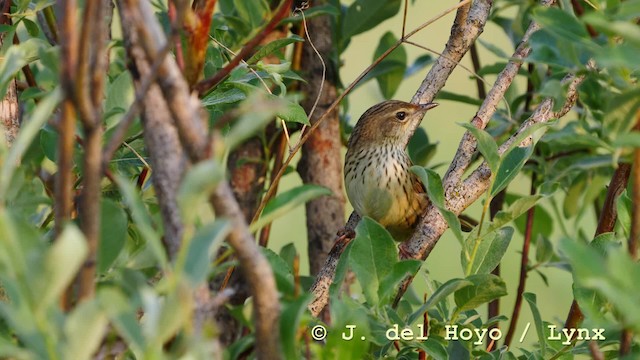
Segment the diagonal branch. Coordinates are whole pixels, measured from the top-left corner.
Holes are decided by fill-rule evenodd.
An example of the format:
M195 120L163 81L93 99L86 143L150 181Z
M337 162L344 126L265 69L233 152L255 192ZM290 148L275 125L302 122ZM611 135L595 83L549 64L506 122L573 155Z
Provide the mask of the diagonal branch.
M435 246L441 236L448 227L447 223L439 211L434 205L430 203L415 233L409 241L400 245L400 251L405 258L426 259ZM474 202L489 188L491 172L486 162L484 162L474 171L461 184L445 189L447 208L455 214L459 214ZM578 95L578 88L585 76L568 75L563 82L568 83L568 89L566 101L558 111L553 111L553 100L549 97L541 103L532 114L508 140L499 147L498 151L501 156L514 142L519 134L536 124L559 118L565 115L576 102ZM408 277L402 284L396 297L396 304L412 282L412 277ZM529 146L532 142L531 135L522 141L519 146Z

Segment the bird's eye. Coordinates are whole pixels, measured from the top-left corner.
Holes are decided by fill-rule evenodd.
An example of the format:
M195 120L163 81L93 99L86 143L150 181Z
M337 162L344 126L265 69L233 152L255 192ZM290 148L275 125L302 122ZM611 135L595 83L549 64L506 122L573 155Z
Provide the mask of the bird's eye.
M396 113L396 118L399 120L404 120L406 116L406 112L402 111L400 111Z

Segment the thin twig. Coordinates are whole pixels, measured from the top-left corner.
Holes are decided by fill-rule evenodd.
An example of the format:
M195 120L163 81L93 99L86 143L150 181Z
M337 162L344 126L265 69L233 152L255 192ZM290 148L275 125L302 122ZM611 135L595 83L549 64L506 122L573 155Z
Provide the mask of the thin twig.
M470 52L474 73L477 74L481 67L480 62L477 46L475 42L470 47ZM480 79L476 76L476 82L478 97L482 99L486 98L486 93L485 82Z
M519 316L526 284L527 275L528 271L529 253L531 241L533 234L533 226L535 210L535 205L527 211L525 232L520 265L520 270L519 281L514 306L507 333L505 337L504 344L506 347L510 346L513 336L514 336ZM536 173L534 172L531 179L530 195L535 195L536 191Z
M638 261L638 248L640 241L640 148L635 148L633 154L633 164L631 176L632 178L632 212L631 227L628 242L628 251L630 256L633 261ZM621 358L629 354L633 343L634 332L629 327L625 327L622 332L621 337L619 354ZM637 115L636 128L640 123L640 110L638 110Z
M626 187L630 176L631 166L627 163L620 163L615 171L609 184L605 200L594 236L595 237L601 234L613 231L617 218L617 200ZM565 321L564 328L571 329L577 328L584 318L584 316L576 300L573 300L569 312Z

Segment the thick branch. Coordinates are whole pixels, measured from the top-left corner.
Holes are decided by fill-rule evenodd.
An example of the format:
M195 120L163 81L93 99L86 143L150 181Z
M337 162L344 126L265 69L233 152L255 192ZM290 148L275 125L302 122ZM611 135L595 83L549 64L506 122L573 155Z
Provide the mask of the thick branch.
M255 240L249 231L248 226L227 182L221 182L211 196L210 201L217 215L232 220L233 229L227 240L234 249L238 258L242 270L250 286L254 300L254 315L256 319L256 352L258 359L277 359L281 358L277 333L280 309L275 280L270 265L257 246Z
M278 331L272 331L278 328L279 308L278 295L272 270L256 244L251 234L227 182L222 181L211 196L210 201L217 216L230 218L233 228L227 240L236 252L242 269L254 297L254 313L256 325L256 338L257 356L261 359L280 359ZM195 162L205 159L209 155L207 146L208 138L198 99L190 93L186 82L173 58L167 56L159 70L158 85L171 114L183 148L187 150L188 156ZM158 55L159 49L163 48L167 41L148 3L131 0L119 0L119 7L123 18L128 17L129 25L135 25L133 32L139 36L141 45L147 58L147 63Z
M332 191L332 195L319 198L305 203L310 271L313 276L320 270L332 245L332 238L336 230L344 224L345 200L343 194L342 164L339 117L338 110L330 111L322 123L303 145L301 158L298 164L298 171L304 183L309 183L324 186ZM318 105L310 119L312 124L318 121L319 115L327 111L328 106L337 99L336 72L331 63L327 58L327 72L323 71L324 67L323 60L318 55L310 43L306 43L302 50L301 68L308 82L301 86L307 98L302 104L309 114L314 107L317 98ZM308 35L322 57L328 58L333 46L331 37L325 35L332 32L331 19L327 16L310 19L308 25Z
M483 31L492 5L492 1L484 0L479 0L458 9L454 23L452 28L450 37L442 54L436 61L425 78L411 101L413 103L427 103L433 101L436 95L444 86L449 76L477 38ZM411 124L410 129L412 135L420 124L420 120Z

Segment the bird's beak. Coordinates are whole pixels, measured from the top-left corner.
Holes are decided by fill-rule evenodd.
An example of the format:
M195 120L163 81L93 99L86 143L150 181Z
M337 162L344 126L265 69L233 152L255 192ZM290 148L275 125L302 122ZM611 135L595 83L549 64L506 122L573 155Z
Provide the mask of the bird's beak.
M439 104L434 102L430 102L430 103L423 104L419 104L421 110L426 112L427 111L438 106Z

